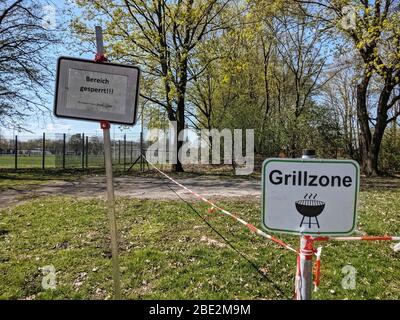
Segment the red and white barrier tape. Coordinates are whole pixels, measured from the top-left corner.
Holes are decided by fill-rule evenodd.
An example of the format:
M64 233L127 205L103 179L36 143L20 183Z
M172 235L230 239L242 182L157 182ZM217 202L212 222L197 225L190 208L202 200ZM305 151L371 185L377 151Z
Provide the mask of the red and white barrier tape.
M270 240L289 250L298 254L298 251L283 241L272 236L259 229L252 224L247 222L226 210L218 206L203 196L191 190L177 181L160 170L152 163L145 157L144 157L149 164L161 174L174 183L180 187L184 189L199 199L206 203L210 204L212 207L209 212L216 209L225 214L231 217L240 223L246 226L250 231L254 233Z
M96 53L95 58L95 62L100 62L98 63L106 62L108 61L105 55L103 54Z
M313 240L314 242L319 241L400 241L400 237L398 236L370 236L350 237L332 237L324 236L322 237L314 237Z

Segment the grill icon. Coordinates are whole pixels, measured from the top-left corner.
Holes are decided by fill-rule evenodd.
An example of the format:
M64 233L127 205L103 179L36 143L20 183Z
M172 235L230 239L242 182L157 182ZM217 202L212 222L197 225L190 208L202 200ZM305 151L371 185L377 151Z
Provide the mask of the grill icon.
M310 228L312 227L310 226L315 224L320 228L319 222L317 217L322 213L325 207L325 202L314 199L317 197L317 193L313 196L312 194L306 194L303 200L299 200L295 202L295 205L297 210L303 217L300 224L300 228L305 223ZM305 218L308 218L308 222L304 222ZM314 218L315 222L312 222L312 218Z

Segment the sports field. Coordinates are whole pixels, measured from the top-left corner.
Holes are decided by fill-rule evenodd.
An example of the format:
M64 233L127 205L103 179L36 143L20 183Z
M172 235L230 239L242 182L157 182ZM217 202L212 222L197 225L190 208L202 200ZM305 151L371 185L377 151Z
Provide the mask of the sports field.
M25 155L18 155L17 160L17 168L19 169L42 168L43 159L42 155L33 155L29 156ZM49 154L49 155L45 154L45 169L62 168L62 157ZM78 155L65 155L65 162L66 168L82 168L82 156ZM85 167L92 167L96 167L103 166L104 162L104 159L102 155L89 155L87 160L84 158L83 162ZM5 168L12 169L10 168L15 168L15 155L0 155L0 169Z

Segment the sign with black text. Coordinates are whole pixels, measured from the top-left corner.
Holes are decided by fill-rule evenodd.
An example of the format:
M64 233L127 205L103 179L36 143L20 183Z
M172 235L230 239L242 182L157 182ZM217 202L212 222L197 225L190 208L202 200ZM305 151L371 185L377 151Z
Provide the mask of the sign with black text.
M136 121L136 115L138 99L140 69L134 66L109 63L97 63L90 60L62 57L58 61L56 92L54 113L58 117L70 118L101 121L101 120L128 125L133 125Z
M347 160L273 159L264 160L263 167L262 224L269 231L298 234L325 235L344 235L349 234L354 230L356 223L357 202L359 190L359 166L355 161Z

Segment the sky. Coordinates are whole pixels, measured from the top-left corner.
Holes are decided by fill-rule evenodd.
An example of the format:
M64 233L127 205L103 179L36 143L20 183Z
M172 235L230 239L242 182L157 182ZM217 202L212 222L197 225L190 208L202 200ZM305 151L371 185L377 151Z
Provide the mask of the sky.
M38 136L45 132L50 135L57 133L65 133L69 134L80 133L87 133L91 134L102 135L102 131L98 122L88 121L73 120L57 118L50 112L43 117L38 117L37 115L33 115L27 118L24 127L33 132L18 132L14 129L6 128L0 126L0 135L4 137L11 137L15 135L23 136L27 139L31 136ZM117 125L111 125L111 138L125 134L129 136L139 136L140 132L140 123L132 127L126 127L122 128ZM66 46L61 45L57 47L57 51L56 55L54 49L49 49L49 56L67 56L88 59L92 59L95 57L90 54L71 53ZM63 16L62 11L70 1L66 0L48 0L50 4L54 6L55 12L55 20L57 28L62 24ZM47 96L47 102L49 110L53 110L54 93ZM54 66L54 72L56 69L57 60L56 57L49 62ZM55 88L55 80L49 84L49 88Z

